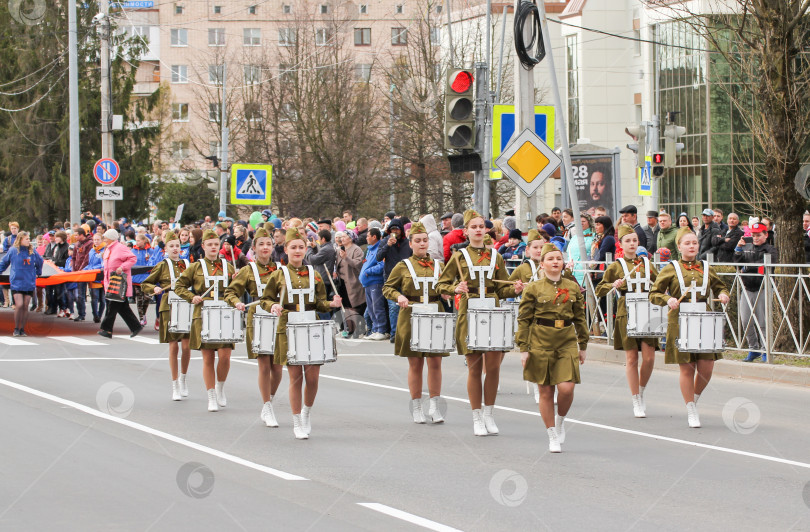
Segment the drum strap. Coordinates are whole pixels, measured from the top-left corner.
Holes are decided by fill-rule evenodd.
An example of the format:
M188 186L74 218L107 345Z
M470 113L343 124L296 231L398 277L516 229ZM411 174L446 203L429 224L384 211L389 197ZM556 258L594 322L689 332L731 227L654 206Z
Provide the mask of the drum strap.
M703 271L703 282L701 287L697 289L698 293L703 296L707 295L709 272L709 266L707 261L702 261ZM671 261L675 269L680 286L682 295L687 292L687 287L685 283L681 267L680 266L679 261Z
M418 277L415 272L413 265L410 259L406 259L404 262L409 271L415 287L418 290L420 290L420 283L424 282L429 283L431 288L435 288L439 278L439 269L434 261L434 275L431 277Z
M644 263L645 274L643 278L637 281L635 277L631 277L629 268L624 258L617 259L619 263L620 263L624 273L624 277L627 278L628 292L632 292L635 291L635 285L642 283L644 292L649 292L651 288L650 269L649 260L645 257L641 257Z
M176 276L174 270L175 266L173 262L170 258L166 258L165 260L168 265L169 272L170 278L170 282L171 290L174 290L176 281ZM189 262L187 259L182 259L187 269Z
M530 265L532 272L532 274L530 278L530 282L533 281L537 280L537 277L539 269L538 267L532 259L529 259L528 264Z
M257 266L255 262L250 262L250 266L251 266L254 277L255 284L257 285L258 297L261 298L263 294L266 287L266 284L261 283L261 279L259 271Z
M228 283L228 270L227 263L226 259L222 258L221 261L222 266L223 274L222 276L213 276L209 274L205 259L201 260L202 267L204 275L206 288L210 287L212 282L220 280L224 281L222 286L227 287Z
M495 267L497 263L496 256L497 255L493 254L488 265L478 266L473 266L470 254L466 248L461 248L460 250L467 264L471 280L475 280L478 273L485 274L487 279L492 279L495 271Z
M294 304L294 296L309 296L310 303L315 303L315 276L313 267L308 265L307 267L308 271L308 277L310 280L308 288L293 289L288 267L281 268L285 279L288 301L290 304Z

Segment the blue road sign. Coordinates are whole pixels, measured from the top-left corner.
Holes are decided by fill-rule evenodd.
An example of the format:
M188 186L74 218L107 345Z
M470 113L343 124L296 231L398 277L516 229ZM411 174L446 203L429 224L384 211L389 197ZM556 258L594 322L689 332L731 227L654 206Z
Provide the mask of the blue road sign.
M93 172L95 178L101 185L111 185L117 180L120 175L120 165L114 160L109 158L99 159L95 165Z
M242 164L231 165L231 204L239 204L270 205L271 201L272 173L272 165Z

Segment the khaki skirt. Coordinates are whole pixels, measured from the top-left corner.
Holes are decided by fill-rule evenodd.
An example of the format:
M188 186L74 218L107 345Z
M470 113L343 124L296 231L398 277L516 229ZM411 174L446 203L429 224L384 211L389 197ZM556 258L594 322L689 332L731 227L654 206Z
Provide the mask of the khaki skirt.
M563 382L569 382L580 383L579 353L576 332L573 325L560 329L537 324L531 324L529 357L524 368L523 375L524 380L541 385L556 385Z
M614 321L614 328L613 335L614 349L619 350L641 350L641 342L648 344L658 351L659 347L659 343L657 338L638 337L627 337L627 315L619 317L616 317Z

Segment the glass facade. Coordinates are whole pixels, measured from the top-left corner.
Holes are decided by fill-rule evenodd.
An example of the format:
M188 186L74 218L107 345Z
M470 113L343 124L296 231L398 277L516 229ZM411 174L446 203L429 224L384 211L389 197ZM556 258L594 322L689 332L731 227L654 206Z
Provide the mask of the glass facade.
M698 215L705 207L721 208L726 214L733 211L743 216L755 214L762 215L766 200L754 185L760 176L762 165L756 162L753 138L737 109L732 103L732 98L741 99L744 95L737 92L738 86L730 83L728 66L723 63L721 55L707 50L707 44L686 22L669 22L655 27L654 61L657 85L655 111L662 121L660 145L663 152L665 140L663 133L667 113L676 112L675 123L686 128L686 134L677 140L686 146L676 157L676 168L669 169L659 183L659 206L674 214L686 212L691 216Z

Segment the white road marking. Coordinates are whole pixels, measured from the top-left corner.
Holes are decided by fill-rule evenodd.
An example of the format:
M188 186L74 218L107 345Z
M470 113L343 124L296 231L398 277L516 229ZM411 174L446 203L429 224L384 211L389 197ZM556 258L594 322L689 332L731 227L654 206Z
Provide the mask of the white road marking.
M0 379L0 384L80 411L89 415L128 427L222 459L286 480L309 480L302 477L271 468L201 444L122 418L117 417L72 401L4 379Z
M160 344L159 340L154 338L139 336L131 337L128 335L115 335L115 338L118 338L147 344L156 345Z
M434 521L411 514L383 504L375 503L356 503L364 507L390 516L416 525L427 529L439 532L460 532L458 529L438 523Z
M82 346L105 346L109 344L100 342L93 340L71 336L49 336L48 338L55 340Z
M4 344L10 346L34 346L39 344L13 337L0 337L0 344Z

